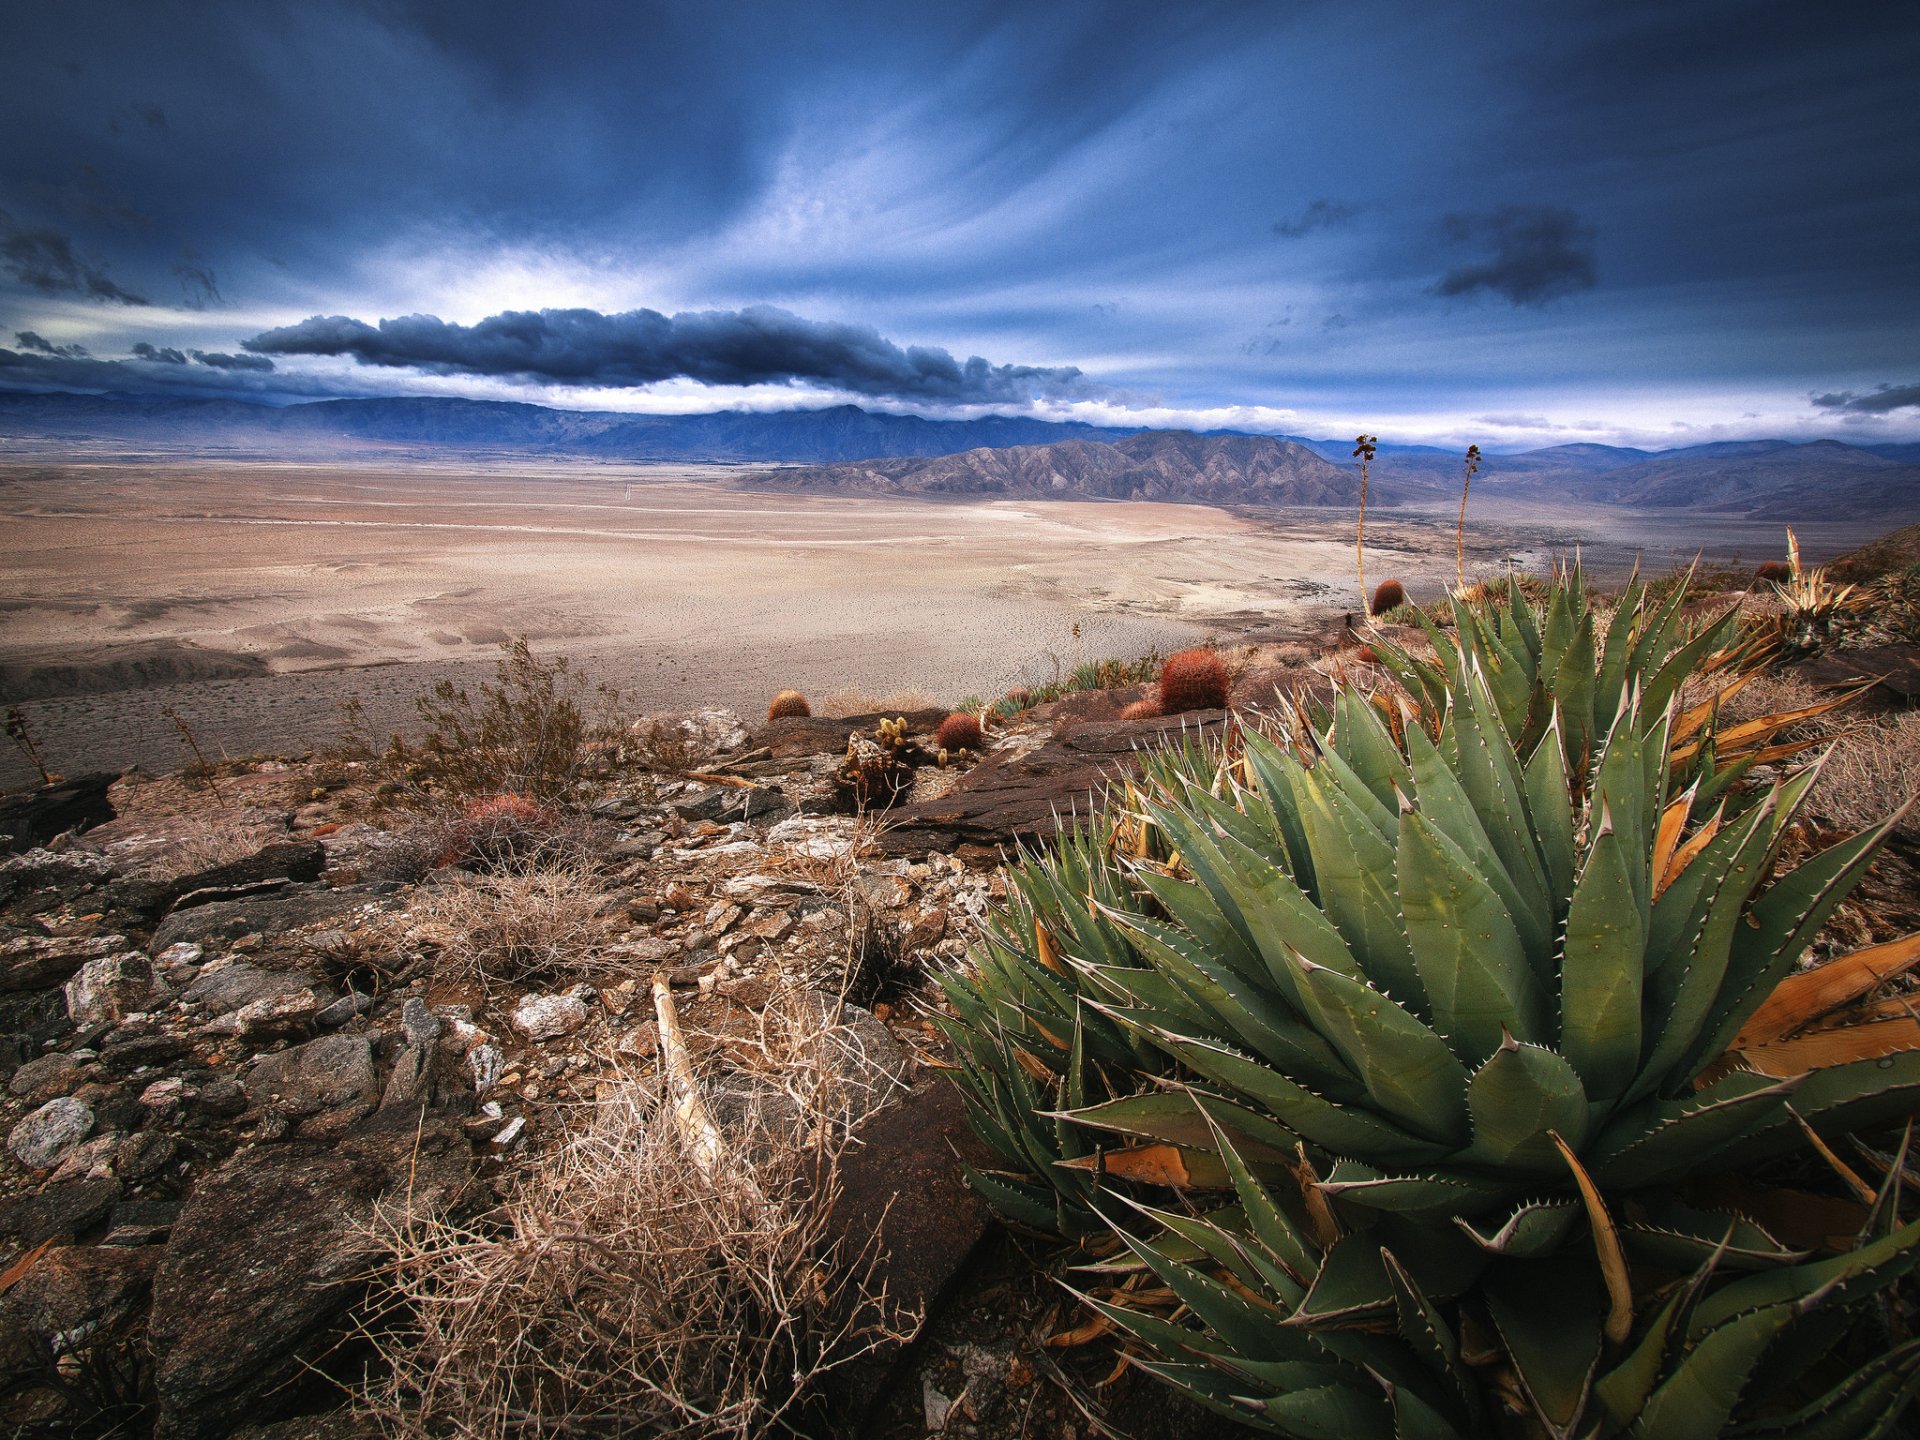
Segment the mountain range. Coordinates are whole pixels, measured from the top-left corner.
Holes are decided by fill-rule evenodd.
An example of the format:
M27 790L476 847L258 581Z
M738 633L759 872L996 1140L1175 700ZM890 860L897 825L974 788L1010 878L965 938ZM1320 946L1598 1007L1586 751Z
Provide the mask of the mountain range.
M749 479L782 488L944 495L1062 496L1280 505L1351 504L1358 490L1350 440L1096 427L1007 415L948 421L875 412L849 405L813 410L657 416L563 410L522 403L424 397L321 401L277 407L227 399L0 392L0 453L57 450L73 442L205 455L318 458L381 455L551 456L621 461L711 462L761 466ZM1521 498L1572 498L1644 508L1735 511L1783 521L1851 512L1920 515L1920 445L1756 440L1657 450L1579 443L1485 457L1475 485ZM1389 506L1458 494L1462 456L1437 446L1381 444L1369 497Z

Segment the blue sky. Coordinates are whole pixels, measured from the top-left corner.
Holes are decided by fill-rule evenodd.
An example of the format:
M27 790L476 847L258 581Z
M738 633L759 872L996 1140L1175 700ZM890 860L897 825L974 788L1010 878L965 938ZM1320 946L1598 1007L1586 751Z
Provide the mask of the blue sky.
M1004 413L1483 444L1499 449L1576 440L1662 445L1759 435L1920 440L1920 10L1881 3L1184 3L854 4L196 3L0 0L0 385L248 395L444 394L656 412L855 403L927 414Z

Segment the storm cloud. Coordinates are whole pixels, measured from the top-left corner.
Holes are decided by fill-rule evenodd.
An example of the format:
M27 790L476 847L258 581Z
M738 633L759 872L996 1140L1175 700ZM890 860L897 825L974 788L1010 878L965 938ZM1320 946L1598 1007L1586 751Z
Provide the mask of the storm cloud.
M151 362L178 365L184 365L188 363L186 355L178 349L170 347L157 347L148 342L137 342L131 348L133 354L138 358Z
M59 345L49 341L33 330L15 332L15 341L22 349L58 358L71 359L86 359L91 357L86 347L78 344Z
M0 211L0 267L21 284L46 295L71 294L94 300L144 306L149 300L116 284L98 264L78 254L68 236L53 228L21 225L6 211Z
M1096 391L1077 368L993 364L978 356L961 361L941 348L897 345L868 326L810 320L777 308L758 306L736 311L708 311L666 315L645 309L607 315L589 308L502 312L468 327L423 314L380 320L377 326L344 316L315 317L244 340L247 351L262 355L349 356L361 364L591 386L636 387L682 377L713 386L800 384L871 396L954 404L1027 403L1035 398L1082 397Z
M273 361L266 356L195 350L191 352L193 359L201 364L218 369L232 371L272 372L275 367Z
M1438 295L1452 297L1488 290L1520 306L1536 306L1596 286L1597 273L1592 246L1596 231L1567 208L1509 205L1485 214L1453 213L1445 217L1444 228L1450 242L1484 251L1487 258L1452 269L1433 288Z
M1812 404L1823 409L1868 414L1885 414L1904 408L1920 408L1920 383L1896 386L1885 383L1866 393L1848 391L1812 395Z
M1361 207L1350 202L1317 197L1293 218L1275 222L1271 227L1274 234L1283 238L1301 238L1315 231L1338 227L1349 223L1359 215Z

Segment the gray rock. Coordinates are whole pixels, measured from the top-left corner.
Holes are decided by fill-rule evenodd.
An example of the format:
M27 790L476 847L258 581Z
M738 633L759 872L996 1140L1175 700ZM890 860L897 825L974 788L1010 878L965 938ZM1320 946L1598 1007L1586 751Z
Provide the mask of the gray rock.
M231 961L207 966L180 997L186 1003L200 1006L212 1014L229 1013L266 997L291 994L307 989L316 983L313 976L298 971L286 972L266 970L245 961Z
M0 1297L0 1391L12 1391L16 1383L45 1378L81 1343L109 1350L129 1342L137 1326L159 1258L158 1251L90 1246L49 1250Z
M333 889L321 884L303 885L289 883L268 893L241 899L215 902L169 915L156 929L150 949L157 952L177 943L206 944L216 939L231 939L247 933L274 935L345 916L367 906L385 904L385 890L367 886Z
M344 1024L356 1016L372 1008L375 1002L373 996L350 990L346 995L321 1008L314 1016L314 1022L320 1026L330 1028Z
M672 808L686 819L722 822L758 819L769 816L784 816L792 813L793 807L781 791L763 786L739 787L716 786L672 803Z
M424 1050L431 1049L440 1035L442 1027L441 1022L429 1007L424 999L418 996L409 996L402 1006L401 1024L409 1045L415 1048Z
M243 1080L248 1099L258 1106L274 1105L285 1114L301 1116L343 1107L370 1107L376 1098L376 1084L370 1045L364 1036L335 1034L263 1058Z
M153 967L146 956L137 951L131 950L87 961L64 988L69 1016L77 1023L93 1021L118 1021L128 1014L144 1010L157 989Z
M476 1096L484 1096L498 1081L504 1065L504 1057L497 1047L489 1043L482 1043L470 1050L466 1057Z
M589 1014L586 1003L571 994L535 994L524 997L511 1016L513 1027L532 1040L547 1040L571 1033L585 1024Z
M271 994L252 1001L226 1014L217 1016L202 1027L203 1032L212 1035L231 1035L254 1039L281 1038L307 1033L318 1024L318 1016L333 1001L331 992L319 987L309 987L294 991Z
M155 1440L216 1440L244 1421L259 1424L281 1417L299 1398L288 1382L339 1341L340 1321L361 1298L378 1244L373 1218L381 1202L409 1202L416 1214L431 1213L447 1204L468 1178L470 1146L457 1127L429 1117L423 1126L411 1119L349 1136L331 1150L297 1142L242 1153L199 1183L174 1226L156 1277L149 1329L157 1407Z
M118 934L85 938L65 937L22 936L0 944L0 993L35 990L64 982L90 960L127 949L127 938Z
M60 1097L47 1102L21 1120L9 1134L8 1150L18 1162L30 1169L43 1170L56 1165L86 1138L94 1123L94 1113L88 1105L71 1097Z

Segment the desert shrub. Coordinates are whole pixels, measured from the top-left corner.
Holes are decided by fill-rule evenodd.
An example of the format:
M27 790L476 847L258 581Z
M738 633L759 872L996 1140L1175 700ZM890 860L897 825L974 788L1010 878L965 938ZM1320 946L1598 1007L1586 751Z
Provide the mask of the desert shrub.
M450 866L483 872L557 866L589 866L607 850L613 832L605 822L516 794L482 797L458 805L429 807L412 813L367 860L366 869L376 878L415 882L433 869Z
M1390 578L1380 582L1373 592L1369 606L1369 616L1382 617L1408 603L1408 598L1402 583L1396 579Z
M1161 712L1171 715L1195 710L1225 708L1230 690L1230 678L1222 661L1214 651L1201 647L1179 652L1169 657L1161 671L1158 696Z
M769 704L767 715L769 721L787 718L798 718L811 716L812 711L805 696L797 691L789 689L778 692Z
M935 743L936 749L956 753L962 751L979 751L983 745L983 734L979 719L971 713L955 712L947 716L937 728Z
M607 934L600 912L608 897L595 874L581 865L525 865L505 867L464 884L427 887L413 908L414 938L438 948L438 971L486 982L527 983L578 977L605 966L596 951Z
M1121 709L1119 719L1128 721L1160 717L1162 713L1159 703L1154 697L1144 697L1131 702Z
M533 655L524 636L504 646L493 683L479 685L477 697L443 678L415 702L425 731L417 748L396 736L386 754L387 769L414 791L463 796L511 792L551 798L564 793L583 770L588 726L582 706L588 688L564 656L544 661Z
M750 1087L717 1166L685 1136L660 1079L628 1076L593 1110L590 1122L518 1178L492 1223L472 1226L389 1215L383 1236L393 1258L381 1275L384 1309L372 1327L390 1368L361 1401L391 1435L509 1440L555 1435L594 1437L667 1436L712 1440L814 1432L820 1379L915 1322L888 1305L872 1283L875 1256L834 1247L826 1223L838 1192L839 1160L852 1127L883 1096L845 1063L832 1010L784 996L768 1007L759 1036L726 1038L743 1070L724 1079L727 1091ZM711 1073L700 1087L708 1104L725 1097Z

